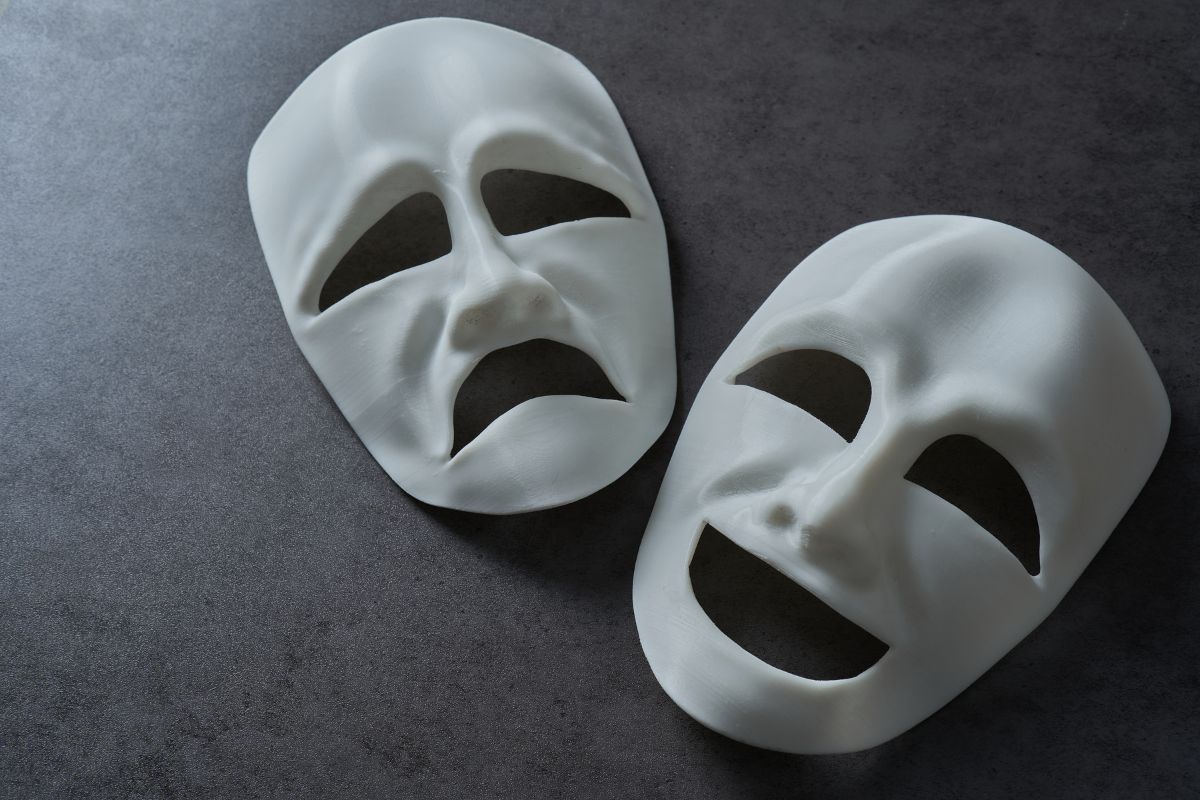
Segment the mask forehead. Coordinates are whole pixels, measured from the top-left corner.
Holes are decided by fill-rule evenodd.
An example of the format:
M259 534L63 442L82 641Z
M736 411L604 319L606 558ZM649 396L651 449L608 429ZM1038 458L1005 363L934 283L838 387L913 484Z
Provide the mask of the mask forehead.
M468 20L431 19L399 24L368 34L337 52L305 79L269 122L253 148L247 174L255 220L267 259L284 300L297 297L316 268L324 250L340 251L347 218L355 216L363 197L379 184L403 183L407 192L433 189L437 183L464 183L482 176L470 170L480 148L490 145L497 167L543 168L598 183L623 199L633 213L656 214L653 196L617 110L596 78L574 57L520 33Z
M364 47L346 51L344 62L334 65L346 90L341 96L342 114L334 115L347 149L356 154L364 142L374 146L417 147L440 155L457 149L459 158L470 157L459 137L474 125L483 124L491 136L508 127L525 127L569 141L572 145L612 161L631 174L641 170L621 145L629 138L614 107L595 77L572 56L521 34L476 23L441 19L437 25L439 36L428 36L420 23L386 29L370 36L388 37L387 47Z
M944 375L971 375L973 379L1002 382L1034 402L1051 373L1062 373L1061 364L1074 358L1094 358L1096 348L1088 341L1091 328L1116 311L1096 285L1063 254L1036 238L1013 228L980 220L952 220L876 262L863 265L861 276L838 301L849 318L870 320L873 332L885 331L904 367L905 380L924 386ZM871 236L870 226L864 226L857 235Z
M642 544L635 573L634 604L642 644L657 678L674 700L704 724L744 742L791 752L841 752L876 745L919 722L976 679L1050 612L1099 548L1141 488L1162 449L1170 416L1164 391L1142 345L1112 300L1070 259L1038 238L999 223L960 217L913 217L868 224L848 231L819 249L786 278L729 346L700 390L680 438ZM749 654L713 625L692 594L687 566L704 526L710 525L888 644L889 650L874 666L852 679L818 681L782 672ZM903 479L916 457L942 436L974 435L1016 465L1034 498L1043 541L1041 574L1030 576L991 534L945 500ZM733 380L751 365L793 348L831 350L861 365L871 379L871 406L856 437L848 444L803 410Z
M1021 372L1036 373L1047 363L1061 359L1067 351L1078 351L1077 331L1102 293L1070 260L1052 247L1019 230L981 220L937 217L914 219L912 225L899 228L907 237L888 230L897 219L856 227L818 250L787 278L756 320L761 320L763 346L787 346L790 340L822 335L824 329L847 338L860 350L869 340L873 350L885 352L904 362L907 370L927 380L955 370L998 371L1025 384ZM751 322L731 347L755 346L755 325Z

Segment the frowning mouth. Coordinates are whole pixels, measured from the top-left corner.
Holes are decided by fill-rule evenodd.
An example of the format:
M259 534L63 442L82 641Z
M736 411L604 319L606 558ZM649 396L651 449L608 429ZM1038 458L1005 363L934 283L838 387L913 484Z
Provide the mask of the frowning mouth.
M689 567L694 594L711 621L727 636L758 659L793 674L815 680L835 680L855 677L877 663L888 651L887 645L837 612L826 603L765 562L738 546L712 525L706 524Z
M598 363L582 350L546 339L536 339L494 351L483 358L467 376L456 396L453 415L454 438L450 456L456 454L499 417L524 402L536 397L551 395L571 395L625 401L613 386Z

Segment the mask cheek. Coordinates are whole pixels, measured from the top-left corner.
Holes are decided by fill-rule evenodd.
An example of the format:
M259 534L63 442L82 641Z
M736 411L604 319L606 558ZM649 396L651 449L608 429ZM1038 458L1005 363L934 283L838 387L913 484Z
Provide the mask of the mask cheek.
M1032 615L1040 620L1042 597L1036 581L1004 545L961 510L939 497L915 485L903 484L897 493L890 525L902 535L888 537L885 563L898 602L903 608L911 648L949 664L960 660L984 669L1028 631ZM889 524L877 519L876 525Z
M709 424L692 426L687 431L693 447L704 454L696 463L702 497L706 503L749 502L751 495L776 488L783 481L802 481L812 477L847 447L847 443L833 431L804 411L786 402L751 387L716 384L697 399L692 415L710 420Z
M582 327L601 349L601 364L620 393L632 403L672 404L674 397L674 329L665 238L661 225L638 219L595 218L546 228L511 238L508 245L513 261L551 283L569 309L573 324Z
M440 411L433 379L440 372L434 367L442 357L447 311L444 291L416 275L391 278L364 288L327 310L296 335L304 351L335 403L365 441L380 438L378 434L369 435L360 427L385 405L391 407L388 437L398 437L413 445L443 425L438 421L449 413Z

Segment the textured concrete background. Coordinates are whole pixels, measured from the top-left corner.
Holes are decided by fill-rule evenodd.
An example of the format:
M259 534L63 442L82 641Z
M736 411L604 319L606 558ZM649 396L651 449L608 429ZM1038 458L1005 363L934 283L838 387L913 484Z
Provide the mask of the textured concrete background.
M591 3L497 2L171 2L15 0L0 21L0 787L3 797L1132 797L1194 797L1200 780L1200 536L1197 375L1200 160L1200 12L1194 3L1031 2L966 5L936 2ZM805 758L755 751L703 730L665 698L642 659L631 614L630 577L638 542L684 413L717 354L782 277L818 244L859 221L920 212L971 213L1012 223L1047 239L1081 262L1118 301L1149 348L1174 403L1174 427L1161 464L1130 513L1054 616L962 696L901 739L859 755ZM427 15L466 15L517 28L576 54L605 83L627 120L663 207L672 248L681 380L679 412L664 438L616 485L566 509L500 520L421 507L389 482L345 424L290 339L255 238L243 185L247 153L260 128L299 81L340 46L386 23Z

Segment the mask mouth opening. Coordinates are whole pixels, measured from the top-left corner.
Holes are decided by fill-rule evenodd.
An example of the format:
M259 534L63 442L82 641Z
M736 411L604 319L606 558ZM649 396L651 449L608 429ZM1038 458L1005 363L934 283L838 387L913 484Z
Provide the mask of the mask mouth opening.
M764 561L738 546L712 525L705 524L689 568L693 592L705 614L726 635L746 651L766 663L797 676L820 682L857 677L882 659L890 647L840 614L835 609Z
M484 357L470 372L456 395L453 414L454 439L450 455L454 456L497 419L528 400L538 397L556 395L573 395L628 402L615 388L602 368L592 357L577 348L546 339L535 339L493 351Z

